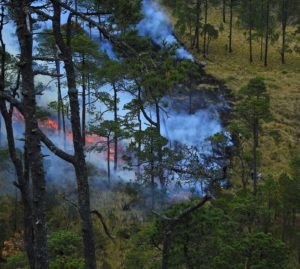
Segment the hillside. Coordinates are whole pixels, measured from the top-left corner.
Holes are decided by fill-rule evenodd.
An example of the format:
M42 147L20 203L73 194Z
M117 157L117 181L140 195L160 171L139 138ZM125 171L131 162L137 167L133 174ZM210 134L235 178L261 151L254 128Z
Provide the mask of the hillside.
M205 61L206 65L205 70L210 74L219 79L224 81L228 88L236 95L242 86L253 77L258 76L265 78L270 96L271 100L271 108L273 115L273 119L271 123L266 123L261 143L262 161L262 172L267 174L272 173L277 175L287 170L291 156L291 151L298 147L300 132L299 112L300 96L300 55L294 52L286 54L286 64L280 64L280 45L281 39L277 40L269 49L269 62L267 67L264 67L263 63L260 59L260 45L259 41L253 42L253 55L254 61L251 65L249 62L249 50L244 29L239 29L237 22L237 17L234 17L233 40L233 52L229 53L227 49L229 26L227 17L227 23L223 24L221 11L213 9L209 11L208 23L212 24L217 28L222 24L224 29L219 32L219 37L211 42L209 49L209 53L205 58L194 50L193 53L197 61ZM173 14L171 8L165 6L174 24L176 24L177 19ZM190 47L189 41L182 37L181 41L186 44L186 48ZM290 28L289 31L292 35L295 28ZM177 36L181 37L178 32Z

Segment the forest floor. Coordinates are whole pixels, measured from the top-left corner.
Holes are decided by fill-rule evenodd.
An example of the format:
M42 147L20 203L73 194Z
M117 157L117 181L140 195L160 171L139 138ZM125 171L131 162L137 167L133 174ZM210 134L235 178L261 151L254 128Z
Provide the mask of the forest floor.
M269 47L269 62L268 67L264 67L263 63L260 59L260 46L259 42L254 42L253 49L254 62L250 65L249 60L249 50L248 43L244 34L246 30L238 29L237 22L236 17L234 21L233 38L233 52L229 53L227 50L229 26L228 21L223 25L224 30L220 32L218 39L211 41L208 56L204 59L199 53L193 52L197 61L206 61L206 71L215 77L224 81L228 87L234 94L253 77L259 76L265 78L267 84L271 102L271 110L274 118L271 122L264 125L264 130L260 145L262 154L262 172L265 174L273 174L277 175L283 172L288 172L288 167L292 151L296 149L300 136L300 54L292 53L286 53L286 64L282 65L280 61L280 39ZM207 22L212 24L218 29L222 22L221 11L217 12L213 11ZM180 40L189 48L191 43L187 40ZM171 16L174 23L177 19Z

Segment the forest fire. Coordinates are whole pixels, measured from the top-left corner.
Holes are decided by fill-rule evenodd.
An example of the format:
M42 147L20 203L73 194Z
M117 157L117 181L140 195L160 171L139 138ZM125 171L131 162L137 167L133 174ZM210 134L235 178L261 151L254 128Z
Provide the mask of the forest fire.
M106 137L102 137L95 134L87 134L85 138L86 142L88 146L96 145L103 148L104 149L101 153L101 154L107 161L107 148L106 150L107 143L107 139ZM51 118L48 119L38 121L39 125L40 128L44 131L50 134L54 134L58 137L60 132L59 127L58 120ZM24 122L24 118L22 114L16 109L14 109L13 112L13 121L17 123L23 124ZM72 142L73 140L73 134L71 130L66 131L66 134L63 134L63 132L61 129L61 134L64 135L67 141ZM113 161L115 152L114 144L112 143L110 146L110 158L109 156L110 161ZM120 153L123 149L119 147L119 148Z
M50 131L54 131L57 135L58 131L59 128L58 123L56 120L52 119L47 119L45 120L39 121L39 124L42 129L46 129Z

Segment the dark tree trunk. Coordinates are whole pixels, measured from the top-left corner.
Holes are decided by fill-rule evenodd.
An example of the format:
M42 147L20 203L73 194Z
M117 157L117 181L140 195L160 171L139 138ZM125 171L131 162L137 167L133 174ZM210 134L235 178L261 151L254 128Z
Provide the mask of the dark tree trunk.
M268 54L269 38L269 25L270 9L270 0L267 0L266 5L266 25L265 42L265 49L264 62L264 66L267 67L268 63Z
M91 106L91 83L90 70L87 74L87 81L88 97L88 108L90 112ZM92 26L90 22L89 24L89 36L92 41Z
M155 207L155 170L153 157L152 157L154 152L153 147L153 139L151 136L151 142L150 140L151 146L151 151L150 149L151 158L152 158L150 163L151 171L151 209L153 210Z
M110 161L110 138L108 135L107 140L107 170L108 184L110 187L111 183L111 176Z
M26 147L24 147L24 169L21 158L18 157L15 143L14 136L13 124L12 119L13 108L12 106L8 112L5 101L1 99L0 102L0 110L5 124L7 141L10 158L14 166L18 182L17 181L16 185L19 189L21 193L21 197L23 205L23 219L24 239L24 243L29 263L30 269L34 269L35 259L34 250L33 231L32 208L29 184L29 167ZM1 68L0 87L0 91L4 92L5 88L6 62L6 51L5 46L2 35L3 31L4 21L4 6L1 11L0 30L1 56ZM18 75L17 80L17 85L19 84L20 75ZM19 88L17 86L16 90Z
M172 235L173 228L172 230L172 224L170 225L169 223L166 228L164 234L163 245L162 262L162 269L168 269L169 267L170 250Z
M115 123L118 123L118 96L117 89L115 83L113 83L114 97L114 119ZM117 171L118 163L118 136L115 132L114 137L114 171Z
M260 61L263 61L263 46L264 44L263 43L264 37L262 33L260 44Z
M142 146L140 138L138 141L138 157L137 161L138 165L137 170L138 175L140 176L141 172L141 162L140 158L141 150ZM137 113L138 123L138 129L140 133L142 130L142 126L141 111L142 110L138 109L138 115ZM141 98L141 90L139 87L138 92L138 97L140 101Z
M207 40L207 29L208 13L208 0L205 0L205 15L204 22L203 39L203 56L205 59L207 52L206 54Z
M159 175L160 184L163 190L164 188L165 190L165 180L163 172L163 159L162 150L162 146L163 145L159 144L158 153L159 165L158 169ZM161 134L161 130L160 115L160 111L159 104L156 100L155 104L156 112L156 121L157 125L156 125L158 136L162 135Z
M193 47L197 49L197 52L201 51L200 50L200 44L199 40L200 32L200 9L201 5L200 4L200 0L197 0L196 7L196 24L195 31L194 42Z
M82 59L82 141L84 147L86 143L86 82L85 65L85 57L83 54Z
M252 16L254 15L253 12L253 5L252 0L250 0L249 3L249 15L250 19L249 24L249 59L250 63L253 63L253 54L252 37L253 24L253 20Z
M73 137L73 142L75 157L74 168L75 168L78 190L78 206L82 224L83 240L84 246L85 268L88 269L96 269L96 264L95 247L93 235L93 227L90 212L90 199L87 169L85 158L80 125L80 110L78 98L78 93L76 85L74 65L72 58L71 49L66 45L61 32L61 6L54 0L52 1L54 9L53 26L55 40L61 51L61 55L64 62L67 78L68 94L70 102L71 116L71 122Z
M4 101L0 101L0 107L2 116L3 116L6 129L7 138L9 153L16 172L18 182L16 184L19 189L21 193L21 197L23 205L23 217L24 239L25 249L27 254L30 267L30 269L34 269L35 259L34 251L33 230L32 207L32 203L30 194L29 179L29 167L26 146L24 149L24 170L21 159L17 155L14 138L14 134L12 122L12 119L7 110Z
M32 67L33 59L32 61L33 41L31 31L32 27L30 15L26 11L31 3L26 1L15 1L15 20L17 27L17 34L20 46L20 61L22 64L20 68L22 83L25 129L25 137L28 161L32 180L32 191L33 193L32 202L33 226L34 234L35 269L48 269L47 235L46 216L45 217L46 206L45 197L46 191L45 177L42 158L40 137L38 131L38 125L36 111L36 106L34 80L34 75Z
M257 173L257 155L258 139L258 135L259 125L258 120L255 120L255 122L253 128L253 172L252 170L253 176L252 174L253 180L253 192L255 196L257 193L258 176Z
M222 11L223 23L226 23L226 0L223 0Z
M186 269L194 269L193 262L193 260L190 254L189 255L189 250L190 236L188 234L185 236L185 240L183 248L184 256L185 259ZM189 225L186 225L186 230L190 229L189 228Z
M282 0L282 8L281 6L282 11L281 20L282 36L282 40L281 57L281 63L284 64L285 64L285 60L286 42L286 31L288 16L288 9L289 1L287 0Z
M65 120L65 116L64 105L62 97L61 85L61 81L60 74L61 74L60 69L60 61L57 59L55 62L56 68L56 72L58 76L57 78L58 96L58 129L60 134L61 132L61 127L64 134L64 137L66 133Z
M30 267L31 269L35 268L34 265L35 258L34 243L34 231L33 226L32 205L32 201L30 193L30 171L28 158L28 154L26 145L25 144L24 151L24 174L23 178L19 178L23 180L21 182L19 179L19 186L21 194L24 211L23 215L24 223L24 239L25 247L29 261Z
M233 49L232 51L232 41L233 25L233 0L230 0L230 22L229 29L230 27L229 32L229 45L228 49L229 53L232 53Z
M189 18L189 30L190 40L190 44L191 50L193 48L193 44L192 31L192 20L193 19ZM191 17L191 14L190 15Z
M264 36L263 29L261 32L260 47L260 61L263 61L263 49L264 45L263 47ZM264 0L262 0L261 3L261 20L263 23L264 13Z

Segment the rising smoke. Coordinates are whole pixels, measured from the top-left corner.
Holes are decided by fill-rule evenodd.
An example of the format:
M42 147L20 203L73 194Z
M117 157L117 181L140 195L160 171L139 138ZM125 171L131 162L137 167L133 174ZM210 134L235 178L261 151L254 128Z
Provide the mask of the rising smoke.
M184 48L179 46L178 42L176 38L173 33L173 29L169 19L166 14L162 6L155 1L151 0L144 0L143 3L143 9L142 9L144 17L138 25L139 35L151 37L152 41L159 45L165 43L168 45L177 45L180 47L175 51L179 59L189 59L193 61L194 57Z

